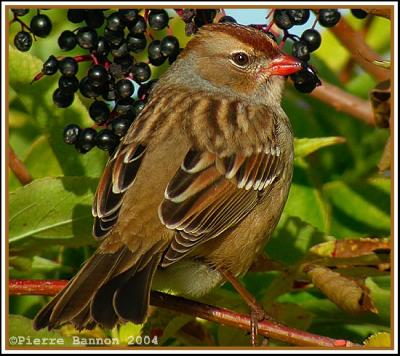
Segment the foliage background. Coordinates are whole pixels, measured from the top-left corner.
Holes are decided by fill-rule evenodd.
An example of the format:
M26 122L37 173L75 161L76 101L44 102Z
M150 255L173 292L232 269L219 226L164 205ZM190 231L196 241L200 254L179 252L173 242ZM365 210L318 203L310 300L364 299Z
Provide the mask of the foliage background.
M313 245L338 239L390 236L390 219L391 183L389 177L378 174L377 166L389 135L388 130L368 126L288 86L283 104L290 118L296 138L308 138L340 136L345 138L345 143L321 148L304 157L297 157L290 196L279 225L265 250L270 258L281 263L289 272L274 271L248 274L243 280L248 289L262 302L271 314L288 325L331 337L348 339L360 343L371 334L390 330L390 277L385 273L377 273L364 275L378 314L368 313L356 316L343 312L316 288L293 289L293 272ZM66 109L57 109L52 102L52 93L56 88L58 77L47 77L33 84L29 84L50 54L62 55L57 45L58 34L65 29L73 29L73 25L65 21L65 10L50 10L46 12L53 20L53 32L47 39L39 39L27 55L9 47L9 144L32 174L34 181L23 187L10 170L8 179L9 193L9 278L34 279L69 279L96 247L91 235L91 202L96 185L108 155L96 149L83 156L62 142L63 127L69 123L92 126L87 111L87 99L75 97L73 105ZM137 335L141 332L159 327L165 330L159 342L163 345L196 345L249 346L249 337L242 331L159 310L155 312L145 327L128 324L116 330L93 330L92 335L110 335L119 337L122 343L127 342L127 335ZM312 61L321 77L353 94L365 99L376 83L370 75L357 68L348 83L340 83L339 75L351 56L329 31L324 31L322 45L313 56ZM32 319L48 298L36 296L17 296L10 299L10 332L34 334L23 318ZM390 54L390 22L376 16L366 36L367 44L387 58ZM242 312L247 310L231 287L226 285L203 300ZM183 34L183 23L178 19L171 24L183 45L190 39ZM186 331L189 322L196 324L207 337L197 338ZM363 21L347 15L348 20L355 28L362 28ZM19 26L13 24L10 30L10 44ZM68 326L58 332L66 336L74 333ZM154 70L153 77L166 69L164 65ZM87 69L87 65L81 64L79 78ZM155 35L159 39L166 34L164 30ZM68 55L83 53L78 48ZM29 16L23 18L29 23Z

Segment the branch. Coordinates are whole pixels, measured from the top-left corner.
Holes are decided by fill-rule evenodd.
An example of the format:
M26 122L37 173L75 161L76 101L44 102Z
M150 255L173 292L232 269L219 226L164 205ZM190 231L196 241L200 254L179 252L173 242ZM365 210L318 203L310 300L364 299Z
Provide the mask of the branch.
M337 25L330 29L335 35L342 45L347 48L349 52L357 63L367 72L380 81L387 80L390 76L390 71L385 70L371 63L374 60L380 60L380 56L372 49L367 45L361 32L353 29L343 17Z
M310 95L315 98L333 107L338 111L346 113L363 122L369 125L375 125L375 123L372 109L369 101L364 100L341 89L340 88L325 81L322 81L322 85L313 90Z
M382 17L386 18L390 20L391 18L391 9L389 8L385 8L373 9L370 8L366 9L361 9L373 15Z
M10 168L13 172L22 185L25 185L29 183L33 180L28 170L21 160L19 159L11 147L10 145L9 148L9 166Z
M151 305L167 309L197 317L217 323L250 331L250 317L244 314L238 313L222 308L159 292L152 291L150 301ZM314 334L291 328L275 322L265 320L258 323L258 334L275 339L283 342L301 346L338 347L342 347L361 346L346 340L334 339ZM64 280L9 280L9 295L53 295L62 290L66 285L68 281Z

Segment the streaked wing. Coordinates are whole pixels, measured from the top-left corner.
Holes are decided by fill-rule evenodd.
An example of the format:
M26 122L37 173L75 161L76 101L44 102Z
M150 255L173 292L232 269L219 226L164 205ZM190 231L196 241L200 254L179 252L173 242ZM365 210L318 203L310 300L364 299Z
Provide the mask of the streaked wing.
M165 226L178 232L166 253L161 264L163 268L177 261L186 255L196 246L208 240L216 237L237 224L252 211L271 186L273 182L279 179L283 164L279 147L268 145L258 152L247 155L235 154L227 157L221 158L214 154L192 150L188 152L180 168L167 187L164 200L159 208L159 216Z

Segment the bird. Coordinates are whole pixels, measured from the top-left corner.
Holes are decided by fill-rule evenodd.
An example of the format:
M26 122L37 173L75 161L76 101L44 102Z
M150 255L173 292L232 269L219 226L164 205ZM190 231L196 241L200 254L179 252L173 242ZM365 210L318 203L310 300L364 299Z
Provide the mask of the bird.
M166 291L193 298L201 297L228 280L233 281L246 273L256 257L263 249L278 223L289 193L293 172L293 134L289 119L281 106L286 77L302 69L302 63L296 58L282 52L276 42L258 28L232 23L219 23L202 26L152 89L146 105L110 157L98 184L93 203L93 235L99 242L98 248L66 286L36 316L33 323L35 329L56 328L69 321L78 330L99 325L108 329L125 322L143 323L148 315L150 289Z

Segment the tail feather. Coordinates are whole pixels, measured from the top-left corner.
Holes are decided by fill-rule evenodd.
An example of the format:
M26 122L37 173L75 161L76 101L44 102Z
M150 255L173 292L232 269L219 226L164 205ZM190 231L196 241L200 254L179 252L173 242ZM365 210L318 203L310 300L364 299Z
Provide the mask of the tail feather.
M143 323L146 317L149 303L151 282L157 267L162 256L158 256L158 258L154 258L141 270L137 272L121 287L115 292L113 299L113 305L116 313L120 319L131 321L137 324Z
M34 320L33 325L36 330L46 327L50 329L57 327L66 322L71 322L77 329L92 328L98 323L108 328L112 328L118 321L132 321L138 323L143 322L146 316L152 279L160 259L159 245L153 248L140 258L125 247L114 253L107 254L97 253L90 258L78 273L60 293L53 298L38 314ZM123 293L129 293L125 298ZM120 317L119 310L124 317ZM129 310L138 310L133 313ZM112 302L116 299L117 303ZM119 297L115 298L118 293Z

